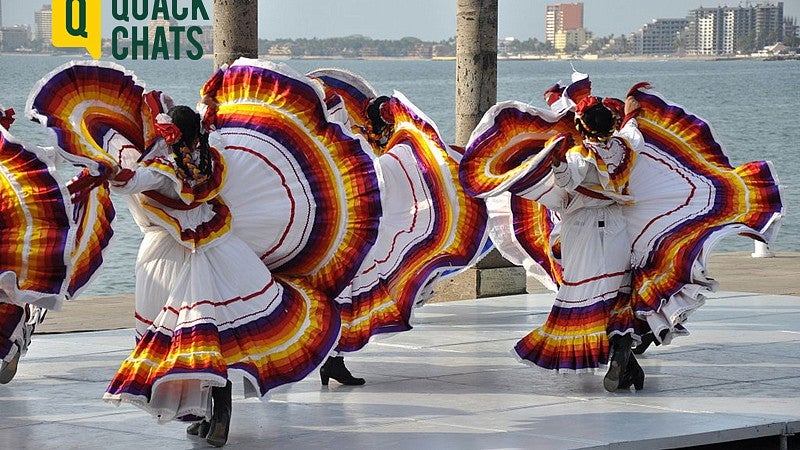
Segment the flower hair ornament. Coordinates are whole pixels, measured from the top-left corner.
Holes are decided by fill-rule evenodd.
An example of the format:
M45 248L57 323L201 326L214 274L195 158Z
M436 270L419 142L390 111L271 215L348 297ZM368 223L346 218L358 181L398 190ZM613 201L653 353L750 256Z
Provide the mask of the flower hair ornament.
M161 113L156 116L155 126L158 131L165 140L168 145L173 145L180 141L182 137L182 133L179 127L172 122L172 118L167 114Z
M602 98L595 96L587 96L579 101L576 106L575 114L577 117L581 117L590 109L597 106L599 104L601 104Z

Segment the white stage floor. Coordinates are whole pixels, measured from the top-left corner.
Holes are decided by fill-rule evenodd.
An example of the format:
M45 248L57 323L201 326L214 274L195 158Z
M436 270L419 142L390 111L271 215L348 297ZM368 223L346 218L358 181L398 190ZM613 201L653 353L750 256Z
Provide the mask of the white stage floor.
M673 448L758 438L778 446L797 441L780 437L800 432L800 297L729 292L715 294L687 323L691 336L676 339L669 347L651 347L639 360L647 375L644 391L608 393L602 388L602 375L556 375L521 364L509 353L516 341L544 321L552 303L552 294L533 294L430 304L418 310L414 330L377 339L364 349L345 358L354 375L366 377L368 384L358 387L342 386L333 381L323 388L316 372L301 382L275 389L267 402L242 398L241 383L234 383L233 419L227 449L470 449ZM0 449L185 449L209 447L203 440L185 435L186 423L157 424L148 414L130 405L115 407L100 400L109 380L133 345L133 330L36 335L27 356L21 359L16 379L0 388Z

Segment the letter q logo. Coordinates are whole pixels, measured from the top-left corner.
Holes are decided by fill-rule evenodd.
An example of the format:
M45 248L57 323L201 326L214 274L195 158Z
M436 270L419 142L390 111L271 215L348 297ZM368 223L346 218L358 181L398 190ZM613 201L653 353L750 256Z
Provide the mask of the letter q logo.
M99 59L101 55L101 0L53 0L52 7L52 44L57 47L84 47L94 59Z

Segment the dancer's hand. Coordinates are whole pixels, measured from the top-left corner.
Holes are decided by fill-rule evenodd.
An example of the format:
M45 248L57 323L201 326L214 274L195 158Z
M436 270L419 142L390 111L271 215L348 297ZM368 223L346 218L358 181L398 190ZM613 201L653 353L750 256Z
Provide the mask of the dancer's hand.
M566 163L566 154L569 149L575 145L573 137L569 134L560 134L561 139L555 146L551 152L552 157L551 162L551 166L557 166L562 163Z
M638 112L641 108L640 103L632 96L628 96L625 100L624 112L626 117L630 115Z
M128 182L136 173L132 170L126 168L118 171L114 177L110 179L110 184L115 187L119 188L125 186Z
M197 105L197 109L202 118L202 125L206 131L212 131L216 129L217 112L219 107L219 104L213 96L207 94L202 97L201 101Z

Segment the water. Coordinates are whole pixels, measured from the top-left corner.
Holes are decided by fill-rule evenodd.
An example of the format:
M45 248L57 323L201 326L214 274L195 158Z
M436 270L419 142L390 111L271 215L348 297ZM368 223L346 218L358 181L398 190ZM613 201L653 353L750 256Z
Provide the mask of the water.
M622 97L633 84L639 81L649 81L668 99L711 123L719 140L726 148L732 163L736 165L755 159L767 159L774 163L784 189L787 211L777 240L771 248L775 251L800 251L800 214L791 208L800 203L800 129L798 109L800 105L800 61L670 61L578 61L573 63L576 69L591 76L595 95ZM454 134L455 61L418 60L292 60L285 62L302 73L322 67L339 67L361 74L383 95L399 90L433 119L446 141L452 142ZM27 142L48 146L47 137L37 125L26 121L22 115L28 93L35 82L69 59L63 57L2 55L0 59L0 105L17 109L18 119L12 129L14 135ZM127 61L124 65L151 89L161 90L173 96L178 103L193 105L197 101L199 89L212 71L212 60L184 61ZM498 65L498 100L519 100L544 107L541 92L559 80L568 81L572 68L567 61L500 61ZM115 201L119 205L115 239L103 270L84 295L102 295L133 292L134 280L133 267L141 235L121 202ZM740 237L728 237L718 244L714 251L753 251L753 241Z

